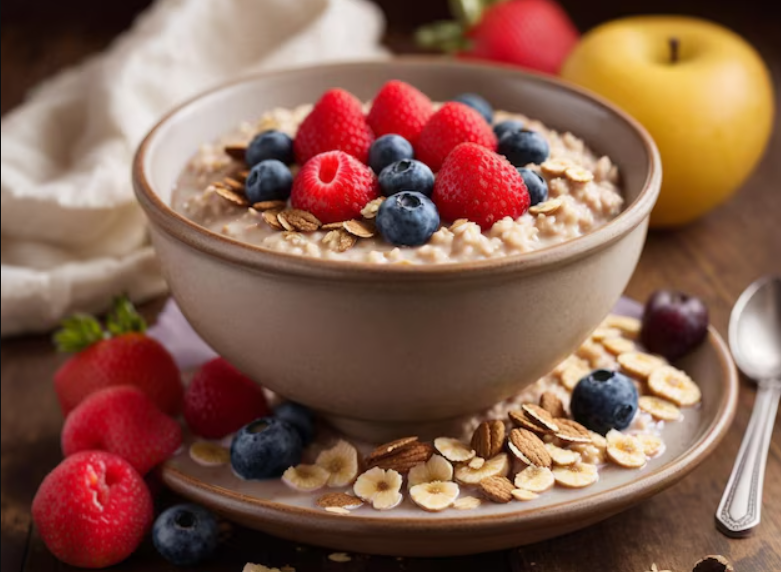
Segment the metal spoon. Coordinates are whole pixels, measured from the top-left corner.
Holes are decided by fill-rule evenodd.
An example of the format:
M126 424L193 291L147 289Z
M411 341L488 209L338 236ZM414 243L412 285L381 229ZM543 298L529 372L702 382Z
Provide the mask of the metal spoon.
M759 385L752 414L726 489L719 505L716 515L717 525L725 535L735 537L747 536L760 522L763 485L767 456L781 392L781 277L765 277L751 284L740 297L732 311L729 328L730 347L736 362L743 373Z

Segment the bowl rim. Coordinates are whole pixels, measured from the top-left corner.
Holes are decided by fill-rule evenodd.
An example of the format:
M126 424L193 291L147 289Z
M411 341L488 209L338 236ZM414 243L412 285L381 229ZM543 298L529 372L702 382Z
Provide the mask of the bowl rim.
M404 56L386 60L353 61L270 71L249 75L218 85L191 98L172 109L155 124L139 145L132 162L132 178L135 194L150 221L176 239L204 253L253 269L310 277L381 281L389 280L466 279L508 273L533 273L544 267L563 265L602 249L617 241L648 218L659 194L661 183L661 158L652 137L640 123L608 100L585 89L555 77L519 69L505 64L457 61L439 56ZM306 75L315 72L322 74L330 70L382 66L390 62L407 66L433 66L462 69L490 69L499 74L514 76L569 92L574 96L594 103L625 124L639 137L645 148L647 157L647 175L642 189L635 200L613 219L595 230L577 238L533 251L484 260L425 265L381 264L316 258L281 252L225 236L200 225L174 210L155 192L145 169L147 155L158 134L169 124L185 116L192 107L209 98L243 84L285 76Z
M702 431L681 455L648 472L641 473L632 481L605 491L587 494L551 505L499 514L461 516L444 519L433 524L423 514L419 517L384 518L376 515L352 516L357 526L373 526L375 531L404 532L411 530L430 530L433 526L448 532L467 532L486 524L497 529L523 521L523 529L585 519L597 513L604 518L651 497L687 476L707 458L725 437L733 422L737 408L739 389L738 372L727 345L714 326L710 324L705 344L711 345L722 374L722 393L712 418L702 423ZM321 509L286 505L201 481L168 464L164 466L162 477L167 486L176 492L230 516L246 514L251 509L254 520L259 522L272 513L276 520L287 517L301 523L303 519L314 519L317 523L343 522L344 516L327 513Z

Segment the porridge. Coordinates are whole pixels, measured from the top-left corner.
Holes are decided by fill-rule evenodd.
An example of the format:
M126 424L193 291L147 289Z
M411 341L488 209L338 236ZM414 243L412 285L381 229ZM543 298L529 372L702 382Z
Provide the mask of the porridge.
M491 126L485 122L482 143L458 122L445 115L429 147L425 148L426 125L416 144L414 154L407 155L409 165L425 161L437 169L422 165L421 171L436 172L436 179L420 200L430 206L431 217L418 216L431 231L416 228L399 237L399 225L382 223L380 219L393 209L385 208L385 202L401 204L402 193L382 196L390 193L365 164L383 137L376 139L371 148L356 152L375 187L340 211L327 204L324 211L318 211L322 197L296 201L296 193L306 186L306 172L324 153L300 167L300 152L288 160L288 190L269 200L253 201L250 191L253 173L248 160L257 133L281 134L298 147L301 125L317 112L318 104L269 111L256 122L246 123L216 142L205 143L182 172L173 195L173 208L206 228L244 242L285 253L317 258L386 264L430 264L474 261L530 252L582 236L607 223L621 211L623 204L617 168L607 156L598 157L572 133L559 133L524 115L495 111ZM446 160L456 154L451 148L442 149L442 142L462 141L473 147L462 161ZM518 138L531 133L538 142L509 144L501 126L516 126ZM465 105L431 103L431 124L450 106L460 106L454 111L467 114ZM524 188L513 196L508 189L516 185ZM541 139L544 153L533 153ZM479 187L489 188L490 194L478 195ZM338 164L339 174L348 170L345 164ZM371 117L371 105L360 106ZM512 159L511 164L494 150ZM489 158L473 158L481 152ZM446 178L452 187L444 190ZM461 168L464 174L449 173Z

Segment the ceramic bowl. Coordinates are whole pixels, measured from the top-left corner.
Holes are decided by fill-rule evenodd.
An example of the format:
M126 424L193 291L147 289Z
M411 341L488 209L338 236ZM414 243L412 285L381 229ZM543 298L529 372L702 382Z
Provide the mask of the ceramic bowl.
M615 304L632 274L644 244L649 215L657 197L661 179L660 158L652 140L638 123L604 100L555 79L497 66L415 58L321 66L269 73L247 78L196 97L161 120L140 146L132 169L136 194L149 219L152 239L170 289L190 323L214 349L256 380L280 394L318 410L345 433L376 440L409 433L425 435L439 432L450 422L502 400L546 372L575 349ZM541 120L552 128L577 134L598 154L609 155L619 167L627 208L609 224L575 240L526 254L476 262L425 266L387 266L315 259L274 252L211 232L173 211L169 205L176 178L198 147L274 107L291 107L316 100L326 89L339 86L367 101L385 81L395 78L414 84L434 100L446 100L462 92L479 92L500 109L519 112Z

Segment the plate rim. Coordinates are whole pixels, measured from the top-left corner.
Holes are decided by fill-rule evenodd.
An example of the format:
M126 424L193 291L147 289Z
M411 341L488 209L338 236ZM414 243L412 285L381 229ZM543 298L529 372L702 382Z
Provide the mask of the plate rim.
M737 407L739 384L737 369L725 342L712 324L708 329L708 342L716 351L719 364L724 374L724 391L715 415L697 441L676 459L630 482L608 490L559 502L555 504L498 514L468 515L450 518L432 519L423 514L419 517L402 517L392 518L354 514L348 518L316 508L300 507L255 497L216 485L208 484L169 465L163 466L162 479L169 488L184 496L230 513L234 512L233 506L251 507L260 510L252 516L261 521L270 510L280 518L308 519L312 518L326 525L331 522L372 527L387 532L397 532L436 528L438 532L456 531L474 528L499 527L521 521L529 526L555 523L563 517L572 520L579 517L594 516L595 512L608 516L650 497L678 482L702 463L722 440L731 426ZM228 500L231 506L223 505Z

